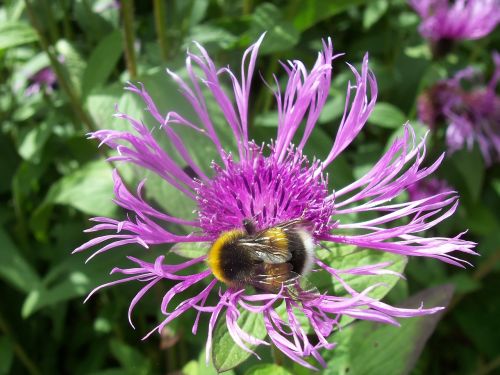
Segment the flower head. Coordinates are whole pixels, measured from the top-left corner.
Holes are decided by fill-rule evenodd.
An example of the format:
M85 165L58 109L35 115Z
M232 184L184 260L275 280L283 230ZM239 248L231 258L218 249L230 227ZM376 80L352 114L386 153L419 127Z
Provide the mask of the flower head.
M41 69L32 75L28 78L30 85L26 88L25 95L30 96L40 92L40 90L45 89L47 93L52 92L57 82L57 78L55 73L51 67L48 66Z
M408 190L409 198L413 201L426 198L432 196L438 196L441 194L452 190L446 181L436 178L426 178L428 179L421 180L414 184L408 187L407 192Z
M175 162L174 155L161 148L146 125L126 114L119 112L115 116L128 122L135 131L98 130L90 136L119 152L112 160L132 163L156 173L197 205L196 218L177 218L154 208L140 196L144 182L140 184L135 195L128 191L118 173L114 174L116 203L131 214L121 221L104 217L92 218L96 224L89 232L109 231L83 244L75 252L102 245L92 256L127 244L138 244L147 249L166 243L211 243L231 233L243 234L246 220L251 219L256 231L266 230L296 220L306 221L312 248L322 243L346 244L409 256L433 257L460 266L462 262L453 252L473 253L474 243L459 238L424 237L420 234L453 214L458 204L456 193L447 191L403 203L390 202L411 185L433 173L443 158L424 168L425 138L417 142L412 127L406 124L404 133L362 178L335 192L329 191L325 169L346 149L363 127L374 107L377 94L376 79L368 68L368 56L364 57L360 73L351 66L356 84L349 84L344 114L329 153L324 160L307 157L303 151L329 94L334 55L331 40L326 40L311 71L299 61L288 61L284 66L288 80L284 92L277 87L275 94L279 117L276 138L267 145L258 145L249 138L248 117L251 85L261 38L243 54L240 78L228 68L217 69L204 48L197 44L198 53L189 52L186 62L188 81L169 71L197 116L197 121L191 121L176 112L161 113L143 86L128 85L127 89L140 97L184 165ZM132 281L144 285L130 304L129 314L144 294L156 284L166 280L176 283L163 297L160 309L166 318L150 333L161 330L169 323L190 309L198 312L191 331L196 334L201 313L209 316L207 349L211 347L214 327L219 316L224 315L227 328L237 345L250 352L249 345L270 344L244 331L237 323L242 312L261 315L270 341L285 354L303 366L312 367L304 358L311 356L324 366L319 350L336 346L328 338L337 327L342 316L393 324L397 324L395 318L432 314L441 308L404 309L391 306L369 296L372 290L382 286L375 284L364 290L353 289L344 279L344 275L361 275L398 274L386 269L388 262L346 269L335 269L316 257L312 260L317 271L327 273L349 293L343 296L296 287L292 293L285 281L275 290L244 289L227 285L214 276L212 265L206 263L207 254L203 251L199 257L177 264L167 264L162 254L152 263L129 256L134 265L127 269L115 268L112 273L123 274L122 278L97 288ZM177 130L177 126L188 127L210 140L220 159L212 162L212 172L208 176L192 157ZM238 143L236 153L226 152L207 107L207 96L211 96L224 116L228 130ZM379 212L379 217L357 222L348 221L352 213ZM184 225L194 229L187 235L177 234L167 229L162 223ZM221 77L228 77L233 90L222 89ZM313 341L301 316L306 318L316 337ZM174 296L185 296L182 302L174 306ZM196 285L203 290L189 294L189 289ZM209 296L218 294L214 303L209 303ZM188 272L198 265L197 271Z
M419 30L422 35L434 42L482 38L491 32L500 21L500 2L497 0L459 0L453 1L451 5L449 0L409 0L409 3L420 16L422 20Z
M419 118L434 130L441 121L447 122L446 138L448 149L450 153L466 147L470 150L477 142L485 161L488 165L500 160L500 97L496 94L495 89L500 78L500 56L496 51L493 55L495 70L487 86L480 86L477 79L478 73L472 68L467 68L458 72L453 78L439 82L421 95L418 102ZM470 81L474 87L468 91L461 86L464 80Z

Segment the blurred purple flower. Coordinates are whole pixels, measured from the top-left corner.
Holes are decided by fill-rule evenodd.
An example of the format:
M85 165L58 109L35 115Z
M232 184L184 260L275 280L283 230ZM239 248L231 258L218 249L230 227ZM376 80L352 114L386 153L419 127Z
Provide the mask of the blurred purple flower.
M199 53L189 52L186 62L188 81L169 71L197 116L198 124L175 112L161 113L143 86L128 85L127 89L142 98L148 110L187 168L182 168L165 149L161 148L144 123L120 111L115 116L129 122L136 132L100 130L90 136L118 152L111 160L129 162L156 173L197 205L197 217L188 219L173 217L154 208L142 198L143 181L135 194L128 191L118 173L114 174L116 203L132 214L122 221L104 217L92 218L96 224L88 232L111 231L82 244L75 252L105 244L91 256L128 244L138 244L147 249L153 245L184 242L214 242L224 231L243 228L243 220L253 218L259 231L292 219L303 218L311 224L310 233L317 245L321 241L352 245L408 256L432 257L459 266L466 263L453 255L454 251L473 254L474 243L463 240L460 234L452 238L419 236L420 232L427 230L453 214L458 204L456 193L449 191L405 203L390 202L410 186L433 173L442 160L442 156L428 167L424 167L425 138L417 142L412 128L406 124L403 137L396 140L370 171L357 181L335 192L328 192L326 169L352 142L365 124L375 105L377 90L376 78L368 68L368 55L364 57L360 73L350 64L356 83L348 86L345 111L328 156L323 160L309 160L302 151L309 138L329 94L334 56L331 40L326 41L312 69L308 71L301 61L293 60L283 65L289 79L284 92L277 89L275 93L279 117L276 140L267 146L255 144L248 136L248 114L251 84L261 38L243 54L240 79L228 68L217 68L203 47L196 43ZM123 274L123 278L98 287L89 296L101 288L135 280L144 284L129 307L129 321L134 305L156 284L166 280L177 283L164 295L160 308L165 318L148 336L191 309L198 312L191 332L197 333L200 314L209 314L209 323L206 354L210 353L214 329L219 316L225 314L227 328L236 344L248 352L252 352L248 345L270 344L242 330L237 322L242 310L262 315L271 342L290 358L304 366L313 368L304 358L311 356L325 367L319 349L335 347L327 338L338 326L342 316L398 325L396 318L436 313L441 307L408 309L393 307L369 296L370 291L382 285L375 284L363 290L355 290L343 279L343 275L400 275L386 268L388 262L346 269L335 269L315 258L317 270L329 273L347 291L348 296L302 293L292 299L284 286L278 293L260 293L228 287L217 280L206 263L206 253L180 264L165 264L163 254L152 263L129 256L134 265L129 269L116 268L111 272ZM176 131L176 126L189 127L212 142L220 157L220 162L212 162L213 172L208 176L192 158L183 140ZM225 151L207 108L207 91L217 103L238 146L235 156ZM164 228L160 222L193 227L193 232L187 235L176 234ZM359 222L349 222L350 213L379 212L380 217ZM317 337L312 340L299 316L305 316ZM219 81L226 76L232 84L231 98ZM217 303L206 306L210 293L218 294ZM172 308L173 300L183 294L182 302ZM198 271L189 274L186 269L198 265ZM277 300L286 311L278 314ZM202 291L190 289L194 285L202 285Z
M418 102L419 119L432 129L436 129L438 123L443 121L447 123L446 140L449 152L452 153L465 147L471 150L476 142L478 144L486 164L489 165L500 160L500 97L496 94L495 90L500 77L500 54L493 52L493 59L495 66L495 70L487 86L478 86L481 82L477 79L478 73L472 68L467 68L458 72L453 78L439 82L421 95ZM470 81L475 87L467 91L461 86L464 80Z
M436 178L425 178L427 179L420 180L413 184L408 187L407 190L410 200L415 201L433 196L438 196L441 194L452 191L452 190L446 181Z
M32 75L28 78L29 84L25 92L25 96L30 96L40 92L41 89L45 89L47 93L51 93L53 90L57 82L57 78L53 69L49 66L48 66L41 69Z
M484 37L492 31L500 21L500 0L458 0L450 2L449 0L409 0L409 3L420 16L422 20L419 30L422 36L434 42L469 39L476 39Z

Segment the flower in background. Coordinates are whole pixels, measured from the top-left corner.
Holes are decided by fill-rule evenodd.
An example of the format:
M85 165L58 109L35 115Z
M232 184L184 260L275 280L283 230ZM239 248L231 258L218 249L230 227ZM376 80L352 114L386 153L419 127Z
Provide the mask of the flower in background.
M422 36L432 41L437 52L444 53L449 47L453 40L478 39L484 37L492 31L500 21L500 0L458 0L450 2L449 0L409 0L409 3L420 16L422 20L419 29Z
M57 83L57 78L55 73L51 67L48 66L41 69L29 77L28 78L29 84L25 92L25 96L31 96L39 92L44 88L47 93L51 93L55 87Z
M451 79L440 81L420 96L418 103L419 120L429 125L430 129L436 129L439 123L443 121L447 124L446 139L448 150L451 153L463 148L472 149L477 142L487 166L500 160L500 97L496 94L495 90L500 77L500 54L493 52L493 59L495 66L495 70L487 86L482 86L475 69L469 68L460 71ZM475 87L466 91L462 86L462 81L468 81Z
M128 244L139 244L146 249L162 244L213 242L235 231L242 233L246 228L245 221L251 218L258 232L299 219L307 222L311 244L328 243L346 244L408 256L432 257L455 265L463 265L453 252L474 253L475 244L459 238L423 237L419 235L454 213L458 203L456 193L448 191L404 203L391 202L413 184L432 174L442 161L442 156L428 167L424 167L425 139L417 140L411 127L406 124L404 133L363 177L338 191L329 192L325 170L351 143L364 126L375 104L378 89L375 78L368 68L368 56L364 57L360 72L350 65L356 83L348 86L345 111L328 155L324 160L310 159L302 153L329 94L334 56L331 40L326 41L312 69L308 71L301 61L289 61L284 65L288 80L284 90L276 89L275 95L279 115L276 139L267 145L258 145L249 138L248 115L252 80L261 38L243 54L240 78L228 68L217 68L204 48L197 44L198 53L188 52L186 80L169 71L196 115L198 121L189 120L177 112L161 113L144 87L128 84L127 89L140 97L175 151L175 155L162 148L144 123L120 111L115 116L128 122L135 131L99 130L90 135L119 153L110 160L132 163L155 173L181 192L197 206L196 216L189 218L175 217L156 209L144 200L141 193L144 181L134 194L128 190L118 174L114 174L116 203L130 213L123 220L101 217L91 219L96 223L88 232L108 231L77 248L75 253L100 245L92 256ZM146 336L158 331L190 309L198 312L191 331L196 334L201 313L209 316L206 354L210 353L214 329L219 316L224 315L227 328L235 343L248 352L252 352L248 345L270 345L238 326L238 319L242 312L262 315L270 341L286 355L303 366L312 367L304 358L311 356L324 366L319 350L336 346L327 339L337 327L342 316L398 325L396 318L436 313L440 308L399 309L371 297L369 293L380 285L375 284L364 290L356 290L344 280L344 275L362 275L399 274L387 269L388 262L346 269L335 269L316 257L310 266L330 274L347 292L349 296L339 296L322 291L318 293L297 289L293 295L283 283L277 290L266 292L229 286L220 281L204 252L199 257L177 264L166 263L164 255L159 255L153 263L130 256L131 268L116 268L111 271L124 277L95 289L132 281L143 285L129 307L129 321L134 306L157 283L167 281L176 283L163 297L160 309L166 318ZM176 127L187 127L211 141L219 156L212 164L212 172L208 174L194 161ZM207 106L208 94L215 100L227 123L227 130L236 140L237 148L233 154L224 148ZM357 222L349 221L352 213L379 212L379 217ZM192 233L185 235L175 233L165 228L164 223L192 227ZM221 83L222 76L228 78L232 85L231 96ZM305 332L308 326L312 327L315 338ZM211 294L215 296L213 305L208 301ZM173 158L182 159L182 166Z
M452 190L446 181L441 179L435 178L426 178L415 183L411 185L406 189L409 195L409 199L413 201L417 201L423 199L433 196L439 197L441 193L442 194L448 192Z

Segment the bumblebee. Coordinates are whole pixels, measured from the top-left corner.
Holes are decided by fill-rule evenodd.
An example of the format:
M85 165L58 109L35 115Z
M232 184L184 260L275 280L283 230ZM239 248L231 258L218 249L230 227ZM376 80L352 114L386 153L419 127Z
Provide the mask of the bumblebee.
M285 222L279 225L260 231L256 231L255 222L246 219L243 223L245 230L239 229L230 230L221 234L209 249L207 262L215 277L230 287L243 288L249 285L254 287L257 291L275 293L279 292L283 285L288 286L293 284L302 276L310 272L313 266L314 254L314 243L309 230L310 224L300 219Z

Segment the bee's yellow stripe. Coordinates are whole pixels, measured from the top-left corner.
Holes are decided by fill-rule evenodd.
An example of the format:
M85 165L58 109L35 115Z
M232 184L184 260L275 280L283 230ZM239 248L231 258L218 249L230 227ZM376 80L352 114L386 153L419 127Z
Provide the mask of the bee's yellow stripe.
M287 250L288 248L288 239L286 233L280 228L277 227L273 228L269 228L269 229L265 231L264 236L269 238L269 243L271 246L279 248L281 250Z
M216 278L221 281L225 283L229 282L224 276L223 271L221 267L221 258L222 248L228 243L244 236L244 232L240 230L230 230L232 231L223 232L212 245L209 251L207 261L209 267Z

